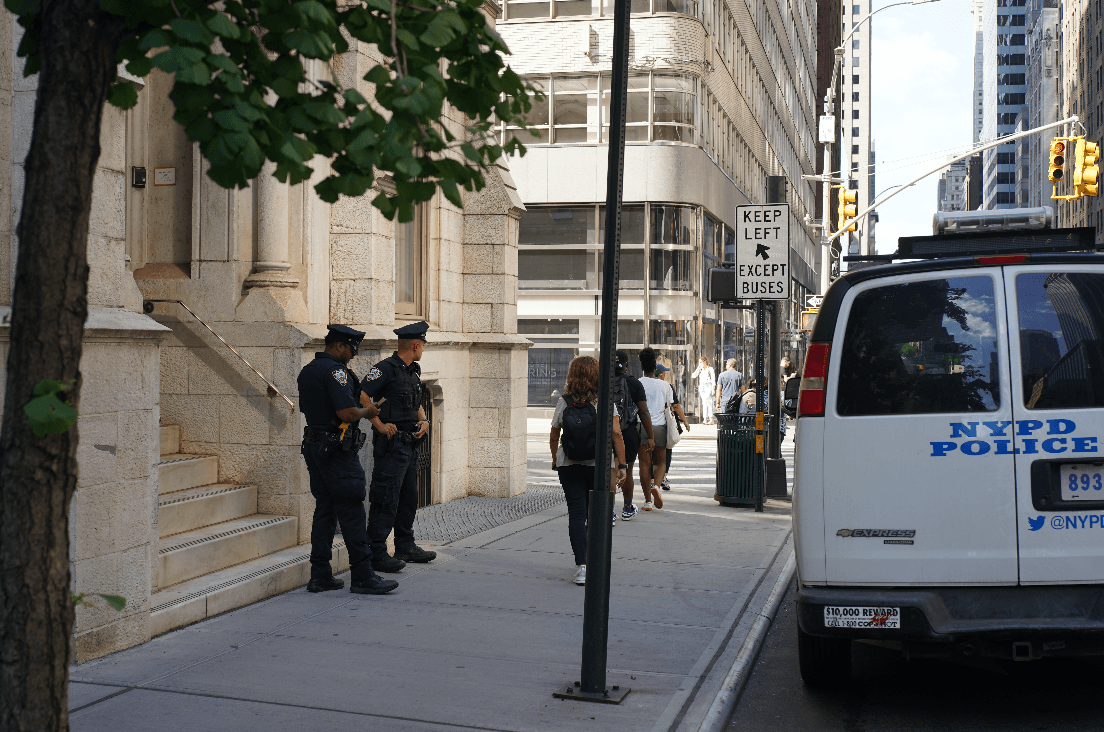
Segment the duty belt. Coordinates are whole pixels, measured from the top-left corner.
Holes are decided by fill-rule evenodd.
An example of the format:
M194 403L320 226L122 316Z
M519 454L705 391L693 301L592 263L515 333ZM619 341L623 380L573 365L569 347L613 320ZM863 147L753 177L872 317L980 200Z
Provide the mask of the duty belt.
M340 432L335 429L330 429L307 426L304 429L303 444L328 444L340 441Z

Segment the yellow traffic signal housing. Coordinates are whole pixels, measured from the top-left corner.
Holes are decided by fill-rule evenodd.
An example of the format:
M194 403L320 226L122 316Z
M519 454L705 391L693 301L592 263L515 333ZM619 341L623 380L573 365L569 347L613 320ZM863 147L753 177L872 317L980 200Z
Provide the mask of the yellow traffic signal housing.
M1049 172L1048 179L1053 182L1059 181L1063 178L1066 146L1062 138L1054 138L1050 145L1050 153Z
M1077 140L1075 155L1074 184L1075 194L1087 196L1098 196L1098 184L1099 168L1098 161L1100 156L1099 145L1087 141L1082 137Z
M811 331L813 329L819 309L810 309L808 310L803 310L800 314L800 322L799 329L803 331Z
M842 188L839 189L839 202L837 211L838 215L838 223L837 230L855 231L856 227L852 219L857 215L857 205L858 191Z

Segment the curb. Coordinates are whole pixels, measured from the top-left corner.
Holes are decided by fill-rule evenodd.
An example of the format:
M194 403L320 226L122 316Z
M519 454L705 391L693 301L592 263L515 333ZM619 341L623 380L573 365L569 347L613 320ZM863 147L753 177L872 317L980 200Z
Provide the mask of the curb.
M763 607L759 612L716 696L713 703L697 728L698 732L720 732L726 725L733 712L750 675L752 667L795 571L796 561L792 548L790 555L775 583Z

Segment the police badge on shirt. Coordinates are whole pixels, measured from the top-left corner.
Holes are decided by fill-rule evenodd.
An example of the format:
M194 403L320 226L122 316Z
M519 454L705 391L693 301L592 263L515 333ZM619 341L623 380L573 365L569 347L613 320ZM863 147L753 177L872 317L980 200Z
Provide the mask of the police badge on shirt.
M347 385L348 381L348 375L345 369L337 369L332 372L332 374L335 380L343 387Z

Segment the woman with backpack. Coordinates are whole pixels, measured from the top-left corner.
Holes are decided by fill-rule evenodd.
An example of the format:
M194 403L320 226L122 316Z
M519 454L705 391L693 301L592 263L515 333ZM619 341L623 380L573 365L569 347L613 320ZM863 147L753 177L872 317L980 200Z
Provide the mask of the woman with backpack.
M579 585L586 585L587 519L589 507L589 492L595 489L594 480L595 453L597 445L597 401L599 366L597 360L589 356L580 356L571 361L563 394L558 400L552 420L550 436L553 469L557 471L568 508L569 537L576 565L576 571L572 581ZM614 463L616 467L612 469L609 490L615 491L625 476L627 469L617 407L614 403L613 433Z

